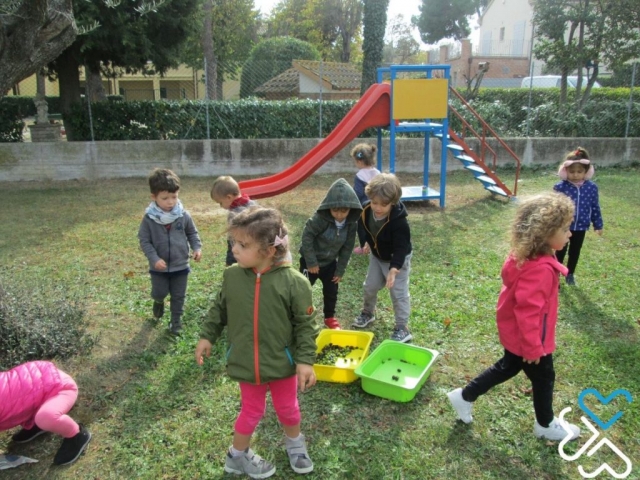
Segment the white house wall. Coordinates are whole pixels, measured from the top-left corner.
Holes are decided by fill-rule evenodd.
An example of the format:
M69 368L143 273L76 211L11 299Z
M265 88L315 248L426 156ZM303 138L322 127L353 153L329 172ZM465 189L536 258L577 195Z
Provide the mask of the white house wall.
M310 78L303 74L299 74L299 82L300 94L308 93L312 93L316 94L320 91L320 87L318 83Z

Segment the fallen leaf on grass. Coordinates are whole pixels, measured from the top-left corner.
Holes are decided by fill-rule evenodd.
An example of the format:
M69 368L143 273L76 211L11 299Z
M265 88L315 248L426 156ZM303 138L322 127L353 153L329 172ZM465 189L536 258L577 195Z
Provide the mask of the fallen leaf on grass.
M124 277L127 279L132 278L136 275L135 274L133 271L128 271L124 273Z

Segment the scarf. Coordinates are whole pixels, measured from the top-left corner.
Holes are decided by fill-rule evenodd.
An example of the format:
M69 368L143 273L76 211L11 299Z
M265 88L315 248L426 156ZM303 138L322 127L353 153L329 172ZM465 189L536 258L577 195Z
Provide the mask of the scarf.
M179 200L170 212L166 212L158 207L155 201L151 202L145 211L146 215L151 219L157 223L163 225L167 225L172 223L184 215L184 210L183 206Z
M243 194L237 198L230 204L229 209L230 210L232 210L238 207L246 205L250 200L249 196L245 194Z

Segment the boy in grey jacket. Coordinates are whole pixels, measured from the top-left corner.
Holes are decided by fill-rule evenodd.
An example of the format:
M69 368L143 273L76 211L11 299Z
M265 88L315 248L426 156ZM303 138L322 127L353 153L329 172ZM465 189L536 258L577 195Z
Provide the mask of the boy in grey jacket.
M355 192L346 180L340 178L332 184L313 217L308 219L303 230L301 249L300 270L309 280L312 286L318 278L323 284L324 320L326 327L333 329L340 329L340 325L335 316L335 310L337 299L339 283L344 275L350 257L354 247L357 230L357 222L362 210L360 202Z
M190 215L183 207L178 198L180 179L175 173L168 169L155 169L148 178L152 201L146 210L139 229L138 236L141 248L149 262L151 281L151 295L154 301L153 308L153 318L160 319L164 314L164 298L170 294L171 319L169 329L172 334L179 335L182 328L181 319L186 294L189 269L190 247L193 252L193 257L196 262L200 261L202 244L196 227Z

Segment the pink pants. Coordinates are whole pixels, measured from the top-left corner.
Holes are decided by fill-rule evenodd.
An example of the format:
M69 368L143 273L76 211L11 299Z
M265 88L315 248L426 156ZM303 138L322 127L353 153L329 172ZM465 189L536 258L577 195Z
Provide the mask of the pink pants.
M264 415L266 408L266 394L270 389L273 405L280 423L289 426L300 424L301 418L297 395L297 375L290 377L258 385L240 382L241 398L241 411L235 423L235 432L244 435L251 435Z
M75 404L78 394L78 389L76 383L70 376L63 372L59 371L61 383L64 387L57 394L47 399L38 410L34 418L35 424L43 430L58 434L65 438L70 438L76 435L79 431L79 425L70 417L67 414Z

